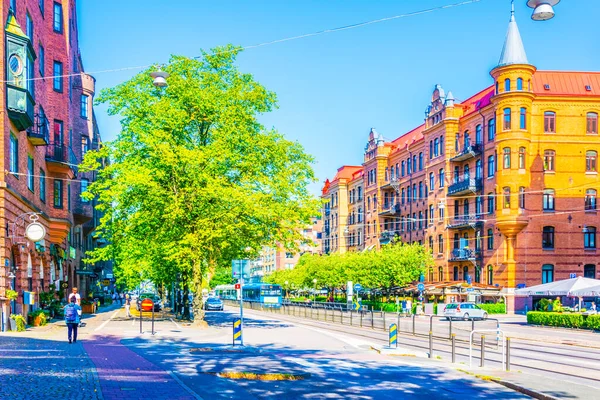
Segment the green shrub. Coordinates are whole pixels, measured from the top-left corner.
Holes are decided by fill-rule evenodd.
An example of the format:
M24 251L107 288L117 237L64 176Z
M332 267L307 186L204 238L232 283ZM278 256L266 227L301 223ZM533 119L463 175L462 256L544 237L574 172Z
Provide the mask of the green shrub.
M28 314L34 319L38 317L40 317L40 326L42 326L47 325L49 317L49 311L39 309Z
M10 318L14 320L15 320L18 332L22 332L26 330L26 321L24 317L20 314L11 314Z
M18 296L18 292L15 291L10 289L7 289L5 293L6 298L7 298L12 301L13 300L15 300Z
M489 303L485 304L478 304L479 307L484 310L489 314L505 314L505 304L503 303Z
M536 325L560 327L577 328L584 328L585 324L583 316L580 314L566 314L551 312L527 312L527 320L528 324Z
M599 330L600 330L600 315L596 314L594 315L589 315L585 320L585 324L588 329Z

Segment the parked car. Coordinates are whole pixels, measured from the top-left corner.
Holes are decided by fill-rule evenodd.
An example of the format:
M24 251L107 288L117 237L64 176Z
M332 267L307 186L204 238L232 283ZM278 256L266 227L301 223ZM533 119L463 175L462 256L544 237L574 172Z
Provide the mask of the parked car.
M205 302L204 305L204 309L207 311L214 310L219 311L223 311L224 309L224 305L221 299L217 297L208 297Z
M154 304L154 311L160 311L162 308L162 302L159 296L153 293L142 293L137 297L136 302L136 306L138 311L139 311L141 307L141 303L144 299L149 298L153 300Z
M443 314L448 320L457 319L463 319L467 320L472 319L482 319L484 320L488 318L488 315L486 311L482 309L474 303L463 302L465 303L450 303L445 306Z

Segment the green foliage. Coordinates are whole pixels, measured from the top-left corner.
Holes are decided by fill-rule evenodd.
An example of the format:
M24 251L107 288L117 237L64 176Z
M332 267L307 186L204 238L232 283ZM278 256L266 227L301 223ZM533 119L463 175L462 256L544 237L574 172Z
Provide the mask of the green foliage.
M55 292L51 287L49 291L47 292L40 292L39 294L40 302L44 307L49 306L54 299L55 297Z
M209 286L210 288L214 288L218 285L232 284L236 281L232 277L232 267L224 267L222 268L218 268L215 272L210 281Z
M12 301L13 300L15 300L18 296L18 292L15 291L10 289L7 289L5 293L6 298L7 298Z
M506 312L505 304L503 303L487 303L485 304L477 304L480 308L484 310L489 314L505 314Z
M336 253L325 256L305 254L301 257L296 267L292 270L280 270L269 276L267 280L272 283L276 283L285 287L285 281L292 288L314 288L313 279L317 279L317 288L325 287L334 288L345 288L346 282L350 281L361 284L366 288L389 288L405 286L417 280L433 262L430 254L423 246L416 244L405 244L400 243L386 246L379 251L362 252L358 253L352 252L342 254Z
M527 312L527 320L528 324L537 325L560 327L577 328L581 328L585 327L584 318L581 314L546 312Z
M47 324L49 317L49 312L44 310L39 309L37 310L32 312L27 315L33 319L40 318L40 326L43 326Z
M167 88L155 88L146 70L126 82L102 92L97 101L108 104L109 115L120 115L122 131L114 141L106 143L98 150L87 152L81 171L97 171L98 180L90 185L84 197L98 199L98 209L103 214L97 232L110 243L87 254L87 262L114 259L114 270L118 284L133 288L143 280L151 279L158 287L177 280L197 293L206 285L204 280L230 264L232 259L252 257L264 245L278 244L292 250L302 238L298 227L305 226L318 211L318 201L308 192L307 185L315 180L311 165L313 161L298 143L287 140L278 131L265 129L258 121L258 116L276 108L276 96L261 85L249 74L241 73L234 63L240 48L226 45L195 59L175 55L163 69L170 74ZM194 315L202 319L201 296L194 296Z
M600 315L596 314L592 315L588 315L585 320L586 327L589 329L598 330L600 330Z
M18 332L22 332L26 330L26 321L22 314L11 314L10 318L14 320L15 320Z

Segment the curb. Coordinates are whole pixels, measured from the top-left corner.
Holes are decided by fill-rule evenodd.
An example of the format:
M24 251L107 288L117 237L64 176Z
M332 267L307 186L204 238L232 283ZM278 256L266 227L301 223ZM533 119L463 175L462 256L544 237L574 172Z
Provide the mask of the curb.
M543 400L560 400L559 398L539 392L526 388L520 385L513 382L494 378L490 380L508 388L536 399Z

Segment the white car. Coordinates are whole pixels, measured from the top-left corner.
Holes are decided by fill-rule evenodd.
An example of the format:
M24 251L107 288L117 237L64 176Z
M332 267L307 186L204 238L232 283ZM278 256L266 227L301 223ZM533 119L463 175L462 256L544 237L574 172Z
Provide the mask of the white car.
M484 320L488 318L488 315L486 311L482 309L474 303L450 303L445 306L443 314L448 320L457 319L463 319L467 320L472 319L480 319Z

